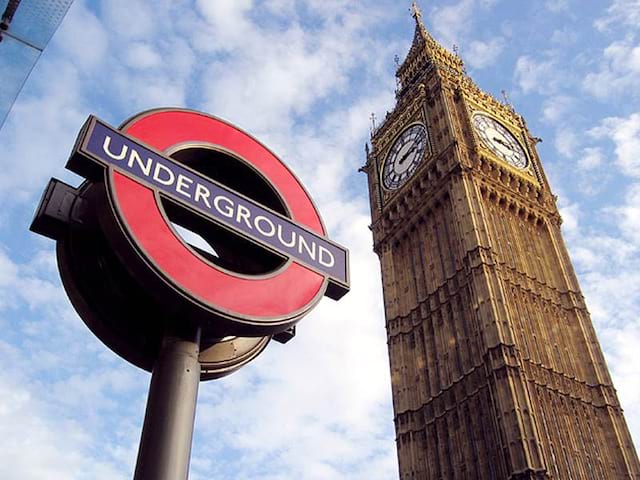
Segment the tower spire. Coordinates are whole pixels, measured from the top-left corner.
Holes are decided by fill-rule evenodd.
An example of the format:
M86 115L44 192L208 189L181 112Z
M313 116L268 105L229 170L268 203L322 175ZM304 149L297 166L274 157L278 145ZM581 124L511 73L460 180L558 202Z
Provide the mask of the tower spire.
M436 41L430 34L423 21L422 12L416 0L412 0L410 11L412 16L415 20L415 31L412 45L404 61L399 66L396 72L396 76L399 80L402 88L412 82L418 72L423 71L426 66L431 65L439 67L443 67L449 71L457 72L457 75L464 76L464 66L462 61L459 56L450 52Z
M422 14L421 10L417 4L416 0L412 1L411 10L412 15L418 24L422 24Z

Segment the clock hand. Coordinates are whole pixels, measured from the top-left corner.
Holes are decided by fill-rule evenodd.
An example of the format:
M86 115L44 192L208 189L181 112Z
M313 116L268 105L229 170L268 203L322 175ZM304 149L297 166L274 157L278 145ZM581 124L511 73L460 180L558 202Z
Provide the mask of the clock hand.
M416 146L414 145L408 152L404 154L402 158L399 160L398 165L401 165L408 157L412 153L416 150Z
M499 138L494 136L492 140L506 147L510 150L512 150L511 146L506 142L503 140Z

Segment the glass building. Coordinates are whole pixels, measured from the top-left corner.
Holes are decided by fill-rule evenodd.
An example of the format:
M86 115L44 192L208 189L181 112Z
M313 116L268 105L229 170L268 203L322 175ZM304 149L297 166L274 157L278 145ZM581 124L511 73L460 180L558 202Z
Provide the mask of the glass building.
M4 123L8 114L31 71L67 12L73 0L0 0L0 10L2 14L0 25L0 128Z

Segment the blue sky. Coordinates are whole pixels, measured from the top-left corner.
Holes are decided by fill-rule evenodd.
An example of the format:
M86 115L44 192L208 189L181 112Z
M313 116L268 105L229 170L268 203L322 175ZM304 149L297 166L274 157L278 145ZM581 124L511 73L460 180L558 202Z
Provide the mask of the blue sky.
M273 344L249 366L225 379L201 384L190 479L384 479L397 478L390 392L378 262L371 249L365 177L356 170L363 162L372 111L379 119L394 106L394 55L405 57L414 29L408 1L266 0L200 1L76 0L33 72L0 134L0 439L0 479L130 479L133 470L150 376L115 356L92 336L69 304L58 281L53 242L26 231L47 179L53 175L76 185L81 179L62 169L80 126L91 112L113 125L142 110L160 106L183 106L209 112L239 125L269 145L301 178L317 202L332 237L352 250L352 292L338 303L326 299L300 324L297 337L287 345ZM640 319L640 31L640 0L541 0L522 2L503 0L433 0L421 2L428 30L449 49L455 42L472 78L499 99L504 89L535 135L544 139L538 150L562 210L564 234L636 444L640 444Z

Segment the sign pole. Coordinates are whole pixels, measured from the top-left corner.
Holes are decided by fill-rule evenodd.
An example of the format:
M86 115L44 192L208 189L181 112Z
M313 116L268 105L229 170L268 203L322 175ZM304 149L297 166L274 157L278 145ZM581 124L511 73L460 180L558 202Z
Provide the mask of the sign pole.
M178 335L171 333L165 336L160 354L153 368L143 428L134 476L134 480L187 480L188 475L197 397L201 368L198 360L200 337L200 327L189 335Z

